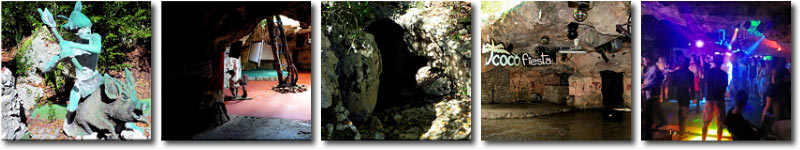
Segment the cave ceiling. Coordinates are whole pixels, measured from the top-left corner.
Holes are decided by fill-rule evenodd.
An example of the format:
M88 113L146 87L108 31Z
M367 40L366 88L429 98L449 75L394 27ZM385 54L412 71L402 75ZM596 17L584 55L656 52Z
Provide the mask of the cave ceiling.
M642 3L641 9L643 22L643 40L650 40L658 38L659 34L653 34L647 33L653 30L646 30L649 17L675 25L678 31L713 38L713 32L722 29L728 30L728 38L733 34L731 30L737 27L744 30L748 27L751 20L762 21L758 29L764 35L767 40L776 42L786 49L791 49L791 7L789 2L655 2L651 1Z
M298 21L301 27L308 28L311 23L311 19L310 15L311 11L309 2L242 2L232 3L226 2L222 3L216 2L165 2L163 12L164 46L165 49L186 49L186 48L209 52L218 51L223 47L238 40L252 33L260 21L274 15L283 15Z

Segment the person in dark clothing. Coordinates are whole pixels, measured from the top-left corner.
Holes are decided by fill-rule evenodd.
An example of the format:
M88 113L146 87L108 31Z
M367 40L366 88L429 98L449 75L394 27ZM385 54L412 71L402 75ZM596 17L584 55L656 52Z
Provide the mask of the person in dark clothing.
M722 140L722 132L724 127L725 107L725 94L727 89L728 83L728 74L722 70L720 68L724 60L724 57L718 55L713 57L713 67L711 68L705 73L703 83L705 87L706 104L705 104L703 120L702 139L704 142L707 136L708 128L713 118L716 118L718 128L717 129L717 140L720 141Z
M696 113L700 113L702 110L700 105L700 101L704 98L703 97L701 90L701 86L702 72L703 69L702 64L699 57L693 57L695 58L691 58L690 65L690 69L694 74L694 83L693 87L694 91L692 95L694 99L694 103L696 104Z
M771 114L775 121L782 120L786 120L791 119L790 101L791 95L791 78L790 71L785 68L785 60L782 58L774 59L773 65L770 72L771 72L770 85L767 89L767 95L765 107L762 113L762 124L765 118Z
M731 135L734 140L759 140L761 136L758 127L754 126L743 117L742 113L746 107L748 96L744 90L741 90L736 93L735 100L735 104L734 108L730 109L727 114L725 121L725 125L728 129Z
M678 68L670 74L671 78L668 83L669 86L665 87L664 93L669 93L672 89L678 102L679 106L678 116L680 137L682 138L686 136L686 124L688 121L688 114L690 101L692 96L691 96L694 92L694 74L688 69L689 63L683 56L678 56L676 63L679 63Z
M652 139L653 124L653 119L657 118L655 111L656 112L660 111L660 100L661 90L660 88L664 77L660 69L654 65L653 57L643 57L643 63L647 69L642 79L642 99L644 100L643 105L643 134L642 139L647 140Z

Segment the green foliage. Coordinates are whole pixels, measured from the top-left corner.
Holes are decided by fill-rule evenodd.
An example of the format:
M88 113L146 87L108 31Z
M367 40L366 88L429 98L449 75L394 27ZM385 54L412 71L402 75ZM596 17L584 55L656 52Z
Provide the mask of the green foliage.
M325 2L324 4L322 16L324 25L329 25L333 24L341 26L348 29L362 29L370 22L375 19L371 11L373 8L368 1L354 1L334 2Z
M422 8L426 7L424 5L424 1L417 1L413 2L414 4L414 8Z
M110 70L118 70L120 71L126 69L124 68L129 68L133 67L133 65L126 63L122 63L124 64L116 64L109 67Z
M471 96L470 92L471 93L466 87L463 87L461 88L462 96L470 97Z
M375 20L381 17L386 17L403 12L414 5L414 2L386 2L352 1L324 1L322 4L322 26L335 26L346 29L343 34L342 41L354 41L358 37L363 37L366 32L357 32L365 30L363 29ZM341 44L352 44L352 42L344 42ZM341 45L345 47L351 47L351 45Z
M30 60L23 56L27 53L28 49L30 49L32 41L31 39L27 39L21 46L17 48L17 51L14 57L14 60L16 65L16 69L14 73L16 77L23 77L27 76L26 72L30 69L32 65Z
M65 76L62 71L64 70L64 67L61 65L63 64L58 64L54 72L55 76L55 83L54 85L56 89L60 89L64 86L65 82Z
M83 2L83 8L82 12L88 16L92 22L92 32L100 34L103 38L102 41L103 45L98 68L101 72L105 72L109 70L118 70L129 59L125 57L125 53L133 51L137 45L149 49L152 35L151 28L151 7L150 2L125 2L121 1L107 2ZM12 46L17 43L23 38L30 35L34 29L40 28L43 24L40 16L36 9L39 8L47 8L55 15L60 15L69 16L74 7L75 3L71 1L67 2L41 1L30 2L16 1L4 1L2 11L2 34L4 37L2 40L4 47ZM62 28L59 28L59 33L67 40L75 41L76 36L73 34L77 31L68 31ZM67 19L56 18L56 22L60 25L66 23Z
M54 89L60 89L64 86L66 77L63 73L64 68L60 62L52 72L46 73L44 75L44 80L48 86L49 85L50 85L54 87Z
M49 121L53 121L66 118L66 113L67 111L65 106L53 104L47 104L42 106L35 108L31 116L47 119ZM38 119L36 118L31 118L34 119Z
M47 120L48 122L52 122L56 120L57 118L57 109L56 109L52 107L50 107L47 112L48 116L47 114Z

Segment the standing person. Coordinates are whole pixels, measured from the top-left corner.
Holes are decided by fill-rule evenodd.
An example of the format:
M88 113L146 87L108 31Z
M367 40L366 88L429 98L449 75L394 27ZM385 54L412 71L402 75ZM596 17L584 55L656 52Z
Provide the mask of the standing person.
M643 105L643 139L646 140L652 139L653 124L653 120L657 117L655 112L660 111L660 106L661 84L664 78L662 73L660 69L654 65L654 57L643 57L643 63L646 67L646 71L642 79L642 99L644 100Z
M662 104L664 101L668 96L664 91L665 86L668 86L663 82L671 80L669 76L668 76L671 71L668 64L667 58L663 56L659 56L657 60L656 66L659 70L661 72L662 76L661 86L659 87L660 93L658 97L658 104L654 106L658 109L654 109L654 113L659 120L659 124L654 128L658 128L667 124L667 121L663 113Z
M770 64L772 63L767 63L766 61L762 61L761 64L761 68L758 76L759 82L759 86L758 84L759 89L759 93L760 97L759 96L760 104L761 104L759 108L763 109L766 105L767 100L767 90L770 84L770 77L771 79L770 70Z
M790 113L792 112L788 108L790 107L791 89L791 79L790 71L785 68L785 59L781 58L776 58L778 59L774 59L773 64L771 71L770 85L767 91L767 95L765 107L762 113L762 117L761 121L763 125L766 116L767 117L770 112L775 121L782 120L786 120L791 118Z
M748 94L748 99L750 99L750 97L756 96L758 89L758 78L755 77L758 76L758 59L752 58L748 58L748 60L750 63L750 68L748 72L748 77L750 80L750 90L749 88L747 92Z
M704 111L703 122L702 135L702 139L704 142L707 136L708 128L712 120L712 119L716 117L717 127L717 140L721 142L724 125L725 107L725 96L726 90L728 86L728 74L719 68L724 61L724 57L718 55L713 57L713 67L705 72L703 83L705 87L704 93L705 91L706 101Z
M731 80L730 82L729 91L732 91L731 92L728 96L728 100L730 100L734 99L734 95L735 95L733 92L741 90L747 90L748 88L749 79L747 76L747 68L746 57L744 53L742 52L738 52L732 55L731 58L731 63L732 67L731 78L737 80Z
M677 70L674 70L671 74L671 78L665 88L664 93L669 93L672 89L675 94L675 98L678 100L679 108L678 116L679 122L680 137L682 138L686 137L686 124L688 121L688 115L689 107L691 96L694 92L694 74L688 69L689 65L689 61L684 60L687 58L681 56L677 56L676 61L677 65Z
M691 64L689 68L693 73L693 82L694 84L692 88L694 89L692 95L694 99L694 101L696 105L696 113L700 113L701 111L700 102L703 98L701 90L701 82L702 70L700 59L699 57L694 57L696 58L692 58L690 62Z

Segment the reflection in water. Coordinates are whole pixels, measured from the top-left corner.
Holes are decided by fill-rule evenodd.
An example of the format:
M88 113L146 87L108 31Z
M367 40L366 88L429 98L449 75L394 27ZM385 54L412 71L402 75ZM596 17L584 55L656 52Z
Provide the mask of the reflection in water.
M630 140L631 136L631 112L617 113L623 116L616 120L605 117L602 110L585 110L573 112L562 113L546 116L516 119L481 119L481 139L486 140Z

